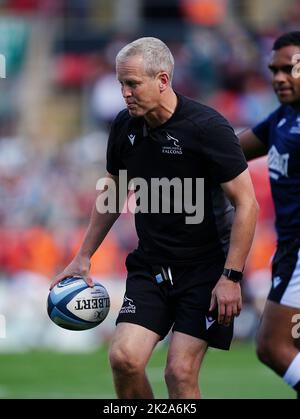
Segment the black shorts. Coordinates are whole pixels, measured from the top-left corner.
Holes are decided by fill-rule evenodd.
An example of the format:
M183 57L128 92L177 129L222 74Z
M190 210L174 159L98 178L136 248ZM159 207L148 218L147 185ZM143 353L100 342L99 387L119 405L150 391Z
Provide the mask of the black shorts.
M222 274L224 266L224 257L222 256L194 266L184 267L171 267L165 266L164 272L170 280L163 280L158 267L153 267L146 264L139 255L131 254L126 258L126 265L128 272L124 301L118 317L116 323L127 322L140 325L158 334L163 339L171 329L206 341L209 346L221 349L228 350L230 346L233 334L233 322L228 328L217 323L217 309L212 313L208 312L210 304L212 290Z
M267 299L276 302L280 304L295 308L300 308L300 238L283 243L279 243L278 247L272 262L272 284L270 292Z

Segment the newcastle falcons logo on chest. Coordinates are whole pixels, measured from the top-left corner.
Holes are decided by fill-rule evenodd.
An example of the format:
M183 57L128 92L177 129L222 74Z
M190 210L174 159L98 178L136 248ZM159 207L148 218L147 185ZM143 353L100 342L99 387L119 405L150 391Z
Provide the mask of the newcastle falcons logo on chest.
M170 140L170 146L163 146L162 149L162 153L167 154L172 154L181 155L183 154L182 149L180 143L180 141L176 138L172 136L168 133L166 133L166 137L169 142Z

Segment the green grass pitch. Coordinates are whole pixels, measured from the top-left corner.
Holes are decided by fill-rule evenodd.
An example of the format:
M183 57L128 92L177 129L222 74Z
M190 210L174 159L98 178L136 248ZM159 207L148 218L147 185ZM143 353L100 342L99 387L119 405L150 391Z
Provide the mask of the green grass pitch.
M0 354L0 398L36 398L115 398L111 374L108 363L108 347L102 347L99 351L89 354L66 354L50 352L33 352L21 354ZM284 384L281 379L257 360L255 354L253 344L235 342L230 351L209 350L204 362L200 379L203 398L274 398L295 398L295 393ZM167 393L164 382L163 375L166 356L166 345L161 345L154 353L147 370L156 398L167 398Z

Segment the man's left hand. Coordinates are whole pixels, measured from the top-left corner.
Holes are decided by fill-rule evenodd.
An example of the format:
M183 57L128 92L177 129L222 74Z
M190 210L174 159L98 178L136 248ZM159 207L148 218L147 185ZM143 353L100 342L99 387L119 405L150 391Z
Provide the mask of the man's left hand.
M228 327L233 320L233 319L239 315L241 311L242 307L241 287L239 283L236 283L228 279L222 275L212 292L211 299L210 307L209 311L213 311L218 305L218 323Z

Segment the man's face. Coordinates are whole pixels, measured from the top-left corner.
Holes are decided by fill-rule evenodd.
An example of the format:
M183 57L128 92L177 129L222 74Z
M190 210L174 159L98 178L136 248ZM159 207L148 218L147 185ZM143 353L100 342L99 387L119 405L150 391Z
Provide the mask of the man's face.
M287 46L272 52L272 55L269 67L273 75L272 80L272 84L275 92L279 100L283 104L291 104L289 105L300 103L300 77L296 78L292 75L292 71L294 64L292 63L292 59L295 54L300 54L300 46Z
M121 85L121 90L129 112L131 116L136 117L146 116L149 113L155 111L159 103L160 97L160 83L159 74L153 78L146 74L143 63L142 57L138 56L128 57L126 61L118 64L116 70L118 79Z

